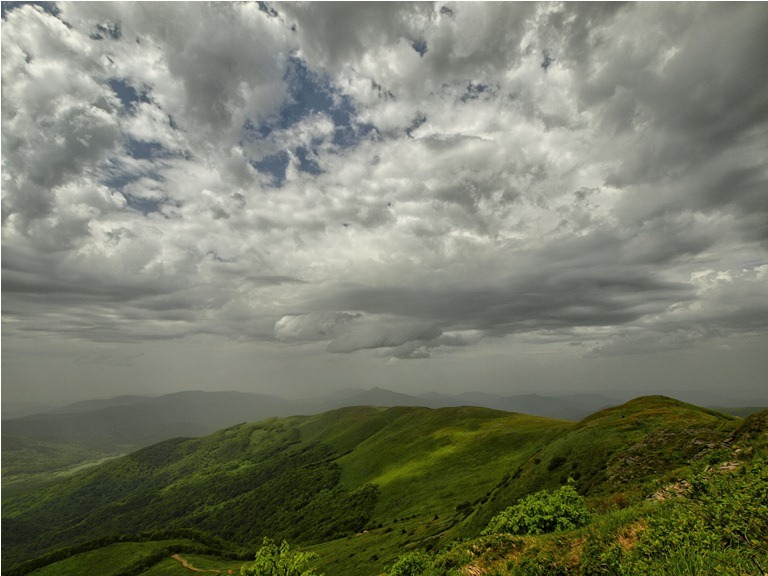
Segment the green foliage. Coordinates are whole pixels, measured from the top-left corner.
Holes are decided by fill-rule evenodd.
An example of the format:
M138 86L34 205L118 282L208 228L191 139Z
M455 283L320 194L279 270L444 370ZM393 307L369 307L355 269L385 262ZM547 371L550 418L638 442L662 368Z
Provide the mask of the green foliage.
M664 503L657 512L648 517L649 526L625 563L625 573L661 574L669 566L680 567L670 574L721 574L766 573L768 569L768 541L765 536L768 532L768 459L763 455L731 472L720 472L708 467L692 477L688 496Z
M621 574L621 565L625 560L627 552L621 541L628 543L632 541L639 526L638 521L643 511L640 506L611 511L599 517L595 517L588 527L580 561L581 573L585 576L613 576Z
M437 573L433 569L432 559L422 552L414 551L402 555L395 563L389 573L389 576L431 576Z
M425 408L392 408L383 412L387 419L377 431L367 430L371 434L337 462L342 466L342 482L346 485L376 484L381 488L380 509L397 509L399 515L427 512L436 513L442 518L453 514L457 505L466 500L479 501L507 471L518 466L550 440L573 424L561 421L472 407L459 407L433 410Z
M222 554L221 550L212 550L193 540L184 539L168 540L163 539L129 540L117 540L113 538L108 541L97 541L75 548L63 549L38 560L3 571L4 576L20 576L31 573L35 576L79 576L83 574L99 574L103 576L133 576L141 574L152 566L176 553L215 553Z
M520 561L509 566L511 576L569 576L576 573L573 566L569 564L562 554L551 550L542 550L535 548L525 554Z
M515 505L508 508L493 518L482 534L507 533L518 535L531 534L540 534L574 529L584 525L588 522L589 516L584 498L578 494L571 483L551 492L544 490L528 496Z
M253 564L241 568L240 575L245 576L312 576L316 574L315 569L310 565L317 555L311 553L291 550L287 542L283 541L279 547L270 538L265 538L262 546L258 551Z
M364 562L366 571L380 568L406 546L456 526L455 507L466 499L478 506L497 480L569 427L573 423L477 408L428 409L424 408L363 408L353 407L315 416L297 416L235 426L203 438L171 440L157 444L52 485L3 500L3 565L12 566L58 549L114 534L133 534L164 529L196 528L243 547L268 536L302 545L317 545L369 530L365 537L346 544L341 563L350 574ZM393 518L411 518L405 534L403 522L393 529Z
M122 458L89 473L63 481L54 487L38 490L19 498L3 509L3 560L12 564L52 550L109 535L195 527L202 531L245 546L270 534L305 543L344 536L362 530L370 518L378 497L377 488L364 485L355 490L346 490L339 485L340 469L334 458L338 456L331 448L318 443L301 444L299 430L274 421L261 424L234 427L203 439L167 441Z
M477 533L490 523L491 518L528 495L540 490L558 488L569 476L575 478L577 491L594 502L596 510L605 501L620 493L625 505L641 501L647 493L646 484L660 479L690 465L692 460L704 457L707 453L727 446L730 437L739 426L739 420L712 411L660 396L648 396L635 399L622 405L600 411L576 424L548 442L501 482L490 492L487 504L476 508L463 524L465 537Z
M91 450L72 444L43 440L27 437L16 437L4 433L2 438L3 448L2 470L3 478L3 489L10 476L34 475L38 473L67 469L76 465L97 460L110 454L103 451Z

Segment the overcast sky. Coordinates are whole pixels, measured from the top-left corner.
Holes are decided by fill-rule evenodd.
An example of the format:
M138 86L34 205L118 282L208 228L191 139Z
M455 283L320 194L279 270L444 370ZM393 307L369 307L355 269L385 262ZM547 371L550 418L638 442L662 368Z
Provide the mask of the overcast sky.
M768 9L765 3L560 4L534 3L49 3L41 6L2 3L2 394L5 401L66 399L195 389L260 391L290 396L319 394L333 388L381 386L405 392L481 390L513 394L619 389L668 392L697 388L733 395L768 395Z

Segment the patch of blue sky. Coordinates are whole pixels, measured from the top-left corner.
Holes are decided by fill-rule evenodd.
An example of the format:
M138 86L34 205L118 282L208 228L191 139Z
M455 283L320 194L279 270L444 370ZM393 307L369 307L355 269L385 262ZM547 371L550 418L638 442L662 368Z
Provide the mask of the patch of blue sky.
M426 40L419 39L411 42L412 48L423 58L426 53L427 53L428 49Z
M145 214L159 211L161 203L157 200L130 193L126 189L127 186L144 178L160 182L164 179L160 174L152 170L137 170L126 169L126 167L120 160L115 158L110 162L111 166L106 172L103 178L101 179L101 183L111 189L118 192L124 196L129 207Z
M120 190L129 184L138 180L143 177L143 174L136 173L132 173L125 171L116 172L101 180L101 183L113 190Z
M243 126L244 138L254 143L267 138L274 132L288 129L314 114L323 114L334 123L333 145L340 148L350 148L356 146L364 139L373 137L379 133L373 124L357 121L357 111L350 96L346 95L333 85L329 78L311 71L304 60L298 57L291 57L285 79L288 84L288 97L281 107L279 113L258 125L247 118ZM322 173L322 169L317 159L318 147L323 144L322 139L313 141L309 146L302 145L290 150L298 160L297 170L314 174ZM275 185L280 186L284 181L289 155L286 150L251 163L261 172L272 174Z
M3 0L0 6L0 17L5 18L7 13L8 13L27 4L39 6L46 12L57 17L60 11L55 2L41 1L7 1Z
M111 189L119 192L125 197L128 207L138 211L145 215L154 212L159 212L164 201L129 193L126 189L128 185L145 178L159 182L163 180L163 176L155 169L159 166L155 161L170 158L183 158L187 160L191 159L191 155L187 152L176 151L165 149L160 142L143 141L126 136L123 147L124 152L133 159L141 162L124 162L118 157L112 158L101 179L101 183Z
M132 158L140 160L149 160L161 157L168 156L169 154L159 142L137 140L129 137L126 142L125 147L126 151Z
M489 86L485 84L479 83L470 82L467 87L466 92L462 95L460 99L462 102L466 102L470 100L475 100L479 98L481 94L482 94L489 90Z
M128 208L138 211L145 215L154 212L159 212L163 202L155 198L147 197L126 190L127 186L144 178L159 181L163 180L162 176L155 171L132 168L118 157L112 157L103 168L104 172L100 182L112 190L118 192L125 198Z
M310 150L305 147L301 146L296 149L296 157L298 160L298 170L315 175L321 174L323 172Z
M287 168L289 163L290 157L287 151L281 151L275 154L267 156L259 161L251 161L250 163L260 172L272 175L273 179L273 184L278 187L282 186L286 179Z
M158 199L142 197L133 195L124 191L120 192L126 200L128 206L133 209L140 212L145 216L154 212L160 212L163 201Z
M131 113L135 111L136 103L140 102L149 103L150 99L146 91L139 91L123 79L117 78L110 78L107 82L110 87L120 100L125 113Z

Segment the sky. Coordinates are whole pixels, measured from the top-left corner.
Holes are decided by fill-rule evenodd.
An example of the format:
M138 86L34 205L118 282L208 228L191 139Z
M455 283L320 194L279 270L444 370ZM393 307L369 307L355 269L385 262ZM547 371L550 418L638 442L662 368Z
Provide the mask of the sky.
M59 402L130 393L157 394L188 389L254 391L302 398L342 388L379 386L403 392L563 393L608 390L670 393L699 389L736 398L768 395L768 3L426 3L2 3L2 400Z

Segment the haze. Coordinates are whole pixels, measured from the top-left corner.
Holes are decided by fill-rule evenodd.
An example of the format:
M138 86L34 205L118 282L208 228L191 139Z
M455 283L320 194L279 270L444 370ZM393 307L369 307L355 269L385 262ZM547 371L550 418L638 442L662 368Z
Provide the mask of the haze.
M130 393L155 394L188 389L257 391L300 397L339 388L380 386L404 392L481 390L506 394L619 390L671 394L704 390L735 399L765 397L768 362L768 6L764 3L102 3L46 3L42 6L2 3L2 401L66 401Z

